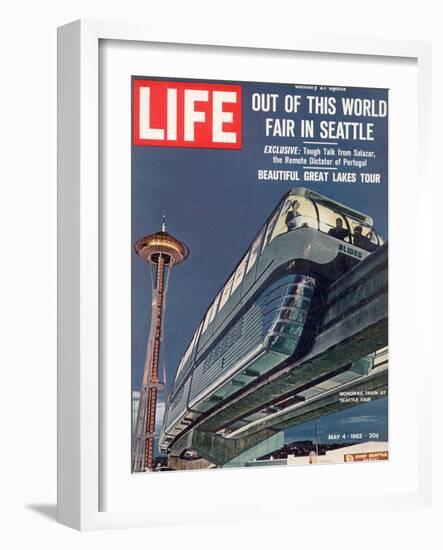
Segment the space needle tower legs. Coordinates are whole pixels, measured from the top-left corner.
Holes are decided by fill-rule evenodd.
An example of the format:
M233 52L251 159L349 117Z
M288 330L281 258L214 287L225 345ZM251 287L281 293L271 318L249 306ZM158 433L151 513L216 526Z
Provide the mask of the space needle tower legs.
M135 251L140 257L151 265L153 278L151 321L138 410L135 432L132 472L141 472L154 469L154 457L155 427L158 391L164 388L164 374L161 381L159 377L159 367L161 350L163 317L165 312L166 296L170 269L187 258L189 251L185 245L167 232L164 217L161 231L141 238L135 244Z

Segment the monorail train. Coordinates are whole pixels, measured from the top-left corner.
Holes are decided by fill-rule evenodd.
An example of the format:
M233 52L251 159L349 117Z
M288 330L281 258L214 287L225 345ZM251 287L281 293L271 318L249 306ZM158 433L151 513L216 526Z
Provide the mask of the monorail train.
M161 452L167 453L176 439L187 427L222 401L291 357L295 359L305 354L315 337L323 291L329 284L354 266L382 244L382 238L374 229L372 219L368 216L306 188L296 187L286 194L268 219L207 310L179 364L172 390L167 403L159 444Z

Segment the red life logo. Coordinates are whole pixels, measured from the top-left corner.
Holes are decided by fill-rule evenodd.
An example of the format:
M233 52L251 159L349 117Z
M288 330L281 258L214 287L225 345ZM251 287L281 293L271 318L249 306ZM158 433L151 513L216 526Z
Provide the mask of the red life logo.
M133 80L133 145L206 148L240 149L242 145L242 135L241 86L211 83L158 81L156 80Z

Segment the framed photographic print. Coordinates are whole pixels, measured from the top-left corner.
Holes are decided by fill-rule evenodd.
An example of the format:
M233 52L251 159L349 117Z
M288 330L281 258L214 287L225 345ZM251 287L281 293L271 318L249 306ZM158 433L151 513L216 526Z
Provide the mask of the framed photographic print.
M142 26L86 21L59 28L59 497L59 522L81 529L90 529L259 518L283 512L271 506L275 501L304 512L334 506L339 510L427 506L430 498L429 437L426 433L431 406L421 393L426 376L424 340L422 293L409 290L426 279L423 262L414 261L414 255L430 253L419 246L423 221L430 219L424 196L433 194L426 173L430 52L427 43L346 39L258 37L190 41L178 31L162 37ZM401 213L412 209L417 230L404 230ZM174 495L187 495L185 508Z
M384 460L388 458L388 307L387 235L388 175L388 90L321 85L160 79L143 76L133 78L132 229L135 250L132 274L132 365L135 402L132 455L132 472L346 462L357 460ZM189 247L172 235L161 212L168 212L169 224L184 229ZM157 231L141 237L147 219L159 220ZM146 270L137 256L150 265L152 287L146 300ZM167 323L170 308L174 319ZM174 269L186 260L186 267Z

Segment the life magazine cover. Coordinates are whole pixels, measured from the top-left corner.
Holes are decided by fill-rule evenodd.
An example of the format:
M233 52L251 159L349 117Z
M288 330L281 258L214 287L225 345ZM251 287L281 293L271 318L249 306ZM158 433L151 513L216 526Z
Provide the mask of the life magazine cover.
M311 84L200 80L141 75L132 78L132 217L132 311L132 449L127 451L133 473L222 468L343 463L388 460L388 90Z

